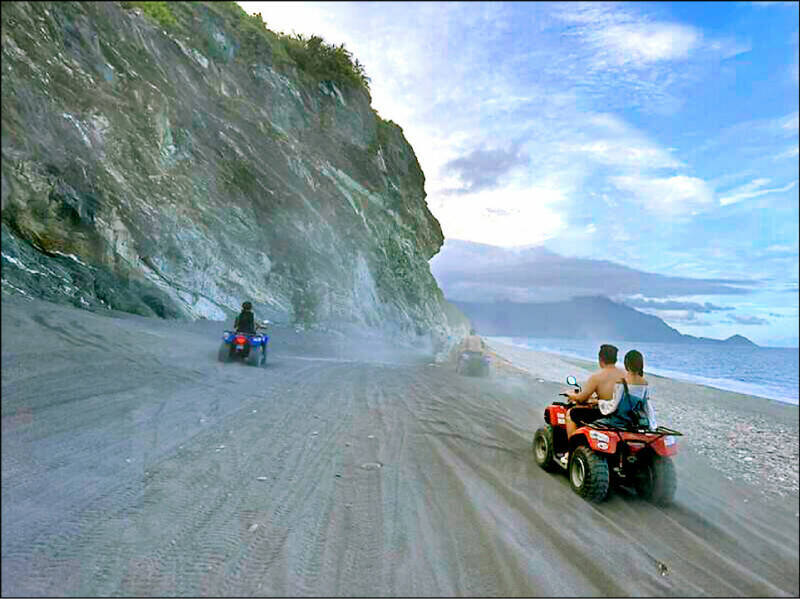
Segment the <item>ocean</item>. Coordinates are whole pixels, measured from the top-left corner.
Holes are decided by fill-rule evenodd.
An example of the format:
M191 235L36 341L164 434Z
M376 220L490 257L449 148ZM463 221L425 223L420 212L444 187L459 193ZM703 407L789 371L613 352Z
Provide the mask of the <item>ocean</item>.
M624 368L623 359L626 352L635 348L643 354L645 361L645 375L649 373L717 388L772 399L796 405L800 396L798 380L800 376L799 359L800 350L793 348L759 348L702 344L640 342L605 340L601 342L571 339L543 338L491 337L499 342L596 362L600 343L610 343L619 348L618 365Z

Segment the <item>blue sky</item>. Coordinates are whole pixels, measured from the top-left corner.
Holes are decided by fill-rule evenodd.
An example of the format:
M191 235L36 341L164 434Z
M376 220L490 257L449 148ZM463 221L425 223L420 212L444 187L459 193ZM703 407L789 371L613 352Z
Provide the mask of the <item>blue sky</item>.
M447 237L506 247L544 246L564 256L610 260L643 271L672 276L751 280L750 294L656 298L651 300L722 305L736 309L706 313L652 308L653 303L639 302L683 332L717 338L740 332L762 345L798 345L798 3L771 2L585 3L348 3L242 2L247 12L261 12L271 30L319 34L331 43L344 43L366 67L376 110L401 125L425 172L428 204Z

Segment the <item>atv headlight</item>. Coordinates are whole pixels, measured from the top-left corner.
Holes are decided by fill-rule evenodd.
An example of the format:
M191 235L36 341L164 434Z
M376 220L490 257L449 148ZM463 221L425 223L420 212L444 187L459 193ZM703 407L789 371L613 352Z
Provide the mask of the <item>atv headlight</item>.
M608 443L609 439L608 435L605 434L591 429L590 433L590 437L595 440L598 441Z
M671 435L667 435L666 437L665 435L664 442L665 446L671 446L675 444L676 443L676 439L675 437Z

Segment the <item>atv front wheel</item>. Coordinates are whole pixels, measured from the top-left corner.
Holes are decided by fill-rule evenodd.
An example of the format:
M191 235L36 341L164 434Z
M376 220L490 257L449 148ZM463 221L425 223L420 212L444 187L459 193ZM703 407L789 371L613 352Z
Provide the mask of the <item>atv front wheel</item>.
M609 469L607 461L595 453L588 446L578 446L573 451L569 464L569 478L572 489L586 500L594 502L599 502L606 498L609 488Z
M555 463L554 450L553 430L551 425L545 425L537 430L533 439L532 448L537 465L546 471L554 471L560 467Z
M677 486L677 478L673 462L670 458L655 455L643 465L635 479L635 487L639 496L657 505L666 506L673 502Z
M223 342L220 347L218 351L218 360L221 362L228 362L230 359L230 349L228 345Z

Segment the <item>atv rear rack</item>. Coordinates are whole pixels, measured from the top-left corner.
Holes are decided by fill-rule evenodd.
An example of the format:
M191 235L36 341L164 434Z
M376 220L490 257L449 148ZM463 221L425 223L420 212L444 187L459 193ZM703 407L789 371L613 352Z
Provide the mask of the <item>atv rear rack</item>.
M630 428L621 427L595 422L591 422L587 426L591 428L595 428L601 430L617 431L630 432L640 434L655 434L661 436L665 436L669 435L674 436L683 436L683 433L663 426L659 426L653 430L649 429L629 427Z

